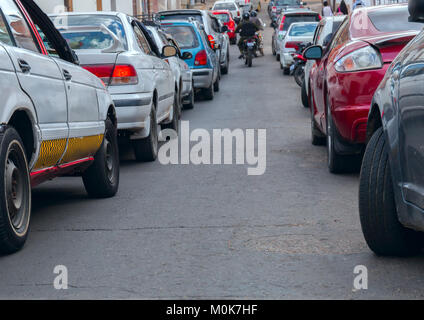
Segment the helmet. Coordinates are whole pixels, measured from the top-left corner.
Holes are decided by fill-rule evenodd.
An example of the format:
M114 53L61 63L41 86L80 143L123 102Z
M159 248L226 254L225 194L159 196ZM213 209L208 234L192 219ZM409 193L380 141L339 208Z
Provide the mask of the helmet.
M257 16L257 12L256 11L252 11L250 14L251 17L256 17Z
M250 16L250 14L248 13L243 13L243 20L249 20Z

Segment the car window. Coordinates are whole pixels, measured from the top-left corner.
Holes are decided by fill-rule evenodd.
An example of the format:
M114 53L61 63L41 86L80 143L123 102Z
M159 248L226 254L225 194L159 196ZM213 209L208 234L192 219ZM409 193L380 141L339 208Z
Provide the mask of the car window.
M215 14L215 17L223 23L226 23L230 21L230 18L228 14L224 13L218 13L220 14Z
M237 10L237 8L234 4L230 3L218 3L214 5L213 10L228 10L232 11Z
M193 18L198 21L198 22L203 23L203 20L201 15L199 14L169 14L171 15L165 14L167 15L159 15L159 19L162 21L163 20L188 20L189 18Z
M367 14L369 18L377 30L383 32L391 32L404 31L415 30L420 31L422 28L422 23L412 22L408 22L409 14L407 5L402 7L389 7L371 11ZM387 22L390 21L390 23Z
M304 14L300 15L286 15L286 16L283 23L283 31L287 31L291 25L292 24L298 22L319 22L319 15L307 15Z
M2 13L0 13L0 41L5 44L10 45L14 45L13 41L11 37L4 19L4 17Z
M118 17L114 16L100 15L70 15L68 16L52 16L51 19L67 41L71 48L75 50L84 50L95 49L102 50L112 48L115 42L114 35L119 40L123 47L118 50L126 50L128 49L125 31L121 21ZM72 29L77 26L79 30ZM81 27L86 27L85 30Z
M21 48L25 49L39 53L40 51L38 46L30 29L28 24L19 8L17 6L13 1L1 1L1 8L8 22L12 34L17 46Z
M198 38L197 37L195 33L195 32L191 26L163 26L163 30L167 33L171 35L177 42L180 48L185 49L194 48L199 46Z
M349 19L346 19L339 29L334 37L334 38L331 45L331 49L332 49L348 41L349 37Z
M289 32L289 36L296 37L305 36L305 37L309 36L313 36L314 33L317 25L315 24L306 24L302 25L292 25Z
M300 1L296 0L278 0L274 2L274 6L298 6L300 5Z
M141 30L136 26L133 26L138 45L139 45L140 49L142 49L144 53L151 55L154 55L148 42Z

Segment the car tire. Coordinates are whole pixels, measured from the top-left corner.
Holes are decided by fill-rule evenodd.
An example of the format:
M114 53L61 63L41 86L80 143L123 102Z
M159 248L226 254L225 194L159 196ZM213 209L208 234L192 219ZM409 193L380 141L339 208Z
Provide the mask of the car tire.
M286 75L290 75L290 68L288 68L284 67L283 70L283 74Z
M276 51L272 42L272 55L276 56Z
M213 83L210 85L211 86L202 90L203 91L203 95L204 99L209 100L213 100L214 98L214 85Z
M336 174L352 172L357 171L358 165L360 162L360 156L354 155L343 155L339 154L335 148L335 144L339 142L335 140L338 139L337 134L336 128L334 122L332 118L331 110L328 103L329 98L327 96L327 112L326 116L327 136L327 152L328 168L331 173Z
M82 174L82 177L85 188L90 197L97 198L106 198L113 197L117 193L119 186L119 177L120 173L119 166L119 153L117 137L117 128L109 118L105 121L106 128L102 145L95 155L93 164Z
M192 86L192 89L188 97L187 98L188 103L183 104L183 108L187 110L192 109L194 108L195 98L194 88Z
M220 88L220 80L218 77L213 86L214 93L215 92L219 92Z
M237 42L237 38L235 37L231 39L230 38L230 43L231 45L235 45Z
M178 136L179 129L179 125L178 108L178 104L177 91L174 96L173 110L173 114L172 121L169 123L160 125L162 130L171 129L178 133L177 134Z
M31 212L31 186L29 170L27 160L23 143L17 131L12 127L6 127L0 134L0 181L3 181L0 194L0 253L5 254L11 254L20 250L24 245L28 236Z
M309 108L309 104L307 92L306 87L305 78L302 84L301 93L301 95L302 103L305 108Z
M361 227L366 241L370 249L378 255L385 256L407 256L419 253L423 244L423 233L406 228L399 222L396 207L388 153L388 147L383 130L379 128L372 137L366 149L361 170L359 192L359 207Z
M226 65L225 66L221 68L221 72L223 75L227 75L229 70L229 56L227 55Z
M276 53L276 61L280 61L280 55Z
M150 132L148 137L141 139L133 140L131 141L133 148L136 160L139 162L152 162L156 160L158 152L158 131L156 119L156 114L155 107L152 107L150 118Z

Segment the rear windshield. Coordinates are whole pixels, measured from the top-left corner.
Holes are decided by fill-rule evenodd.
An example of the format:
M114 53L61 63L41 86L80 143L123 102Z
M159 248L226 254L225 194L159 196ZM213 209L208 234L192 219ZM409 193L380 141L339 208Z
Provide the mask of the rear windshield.
M300 2L297 0L278 0L274 2L274 6L300 6Z
M369 18L377 30L384 32L392 32L414 30L421 30L423 27L422 23L408 22L409 14L407 6L403 7L391 7L378 10L374 10L368 13ZM390 23L387 22L390 21Z
M286 15L283 24L283 30L286 31L288 30L291 25L292 24L298 22L319 22L319 15L309 15L304 14L300 15Z
M162 26L162 28L165 32L169 34L176 40L178 44L181 49L186 49L198 47L199 45L198 39L192 27L188 26Z
M223 23L229 22L230 20L230 18L228 14L222 13L224 14L214 14L215 17Z
M172 14L168 15L160 15L160 20L187 20L191 17L198 21L198 22L203 23L202 17L199 13L199 15L193 14Z
M231 3L218 3L214 5L213 10L235 10L237 9L235 5Z
M67 16L57 16L51 18L56 27L62 34L72 49L77 50L97 49L100 50L111 48L115 43L112 33L117 37L122 44L124 50L128 50L124 27L120 19L116 16L94 15L71 15ZM78 30L73 29L72 27L79 27Z
M293 37L302 37L313 36L317 26L317 24L304 24L300 25L293 25L291 29L290 30L289 35Z

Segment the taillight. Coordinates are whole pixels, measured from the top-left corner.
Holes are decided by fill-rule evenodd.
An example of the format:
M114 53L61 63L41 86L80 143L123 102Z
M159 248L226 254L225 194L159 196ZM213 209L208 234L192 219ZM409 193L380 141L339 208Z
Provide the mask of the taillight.
M202 50L198 52L195 57L195 63L194 61L195 66L198 66L207 65L207 54L205 50Z
M215 47L215 39L212 35L208 35L208 39L211 47L213 50Z
M277 11L277 7L275 6L272 7L272 12L276 12Z
M283 16L283 17L280 24L279 31L283 31L284 25L284 23L286 16Z
M135 69L132 65L115 65L110 64L106 65L86 65L82 67L89 71L101 79L107 86L116 85L132 85L138 83L138 78L137 73Z
M235 25L234 21L230 21L228 24L229 29L232 29L236 26Z
M240 17L240 11L237 11L237 16Z
M286 48L292 48L296 50L296 51L299 50L299 46L300 42L288 41L290 42L286 42L285 47Z
M322 19L321 15L318 15L319 19L320 22Z

